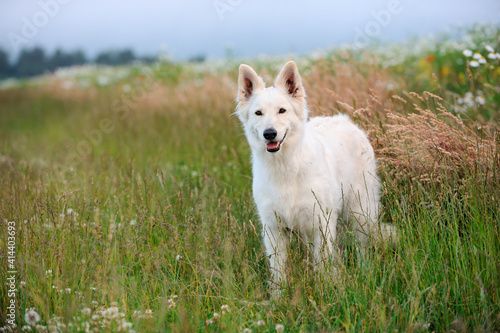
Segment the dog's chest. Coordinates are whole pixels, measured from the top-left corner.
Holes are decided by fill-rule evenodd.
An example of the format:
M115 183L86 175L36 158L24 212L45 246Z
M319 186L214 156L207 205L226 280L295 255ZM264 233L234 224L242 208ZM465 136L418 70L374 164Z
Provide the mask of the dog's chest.
M277 220L285 227L298 230L303 230L308 228L316 215L320 215L322 210L328 209L334 199L329 190L328 181L323 180L319 181L315 181L307 177L293 177L289 178L284 178L278 181L276 180L254 178L254 198L261 215L267 216L263 220L272 221Z

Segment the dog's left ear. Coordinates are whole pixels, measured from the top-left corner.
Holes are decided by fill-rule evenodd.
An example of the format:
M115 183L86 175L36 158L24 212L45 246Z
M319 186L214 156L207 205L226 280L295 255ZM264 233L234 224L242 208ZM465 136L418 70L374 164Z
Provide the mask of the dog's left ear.
M288 94L295 98L301 98L305 97L305 93L304 89L302 85L301 78L296 65L294 61L288 61L281 70L276 80L275 85L276 87L284 89L288 92Z

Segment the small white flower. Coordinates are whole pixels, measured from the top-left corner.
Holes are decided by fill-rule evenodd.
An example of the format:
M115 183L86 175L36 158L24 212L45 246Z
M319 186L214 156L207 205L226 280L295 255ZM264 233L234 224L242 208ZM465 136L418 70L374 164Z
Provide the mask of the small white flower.
M135 219L132 219L129 224L132 226L136 225L137 223Z
M26 282L24 281L20 281L20 286L22 287L26 286Z
M22 331L27 332L31 332L32 330L31 326L26 325L22 327Z
M490 45L486 45L485 48L488 52L494 52L494 50Z
M33 309L30 309L26 312L25 317L25 321L31 326L37 325L35 324L40 321L40 317L38 313Z
M482 58L478 60L479 64L486 64L487 62L485 58L484 57L480 57Z
M167 298L167 302L169 309L174 309L176 307L176 303L175 300L177 297L177 295L172 295L168 300Z
M261 326L265 325L265 322L263 320L259 320L257 323L257 326Z
M481 96L476 96L475 100L478 104L483 105L485 104L485 99Z
M52 276L52 270L47 270L45 273L46 276L49 277L47 276Z
M213 317L214 320L218 320L220 317L220 315L216 312L214 312Z
M221 306L222 314L222 315L226 315L225 314L230 312L229 307L228 305L223 305Z
M469 62L469 65L472 67L478 67L479 65L478 61L474 60L473 60Z
M208 325L210 325L214 323L212 319L207 319L205 323Z
M91 309L86 307L81 310L81 311L84 316L90 316L91 312Z
M243 331L243 333L250 333L253 331L249 328L245 328Z
M497 57L497 55L495 53L491 52L488 54L488 58L491 59L496 59Z
M284 332L284 326L282 324L278 324L275 326L276 332L281 333L279 332Z
M475 52L473 58L474 59L478 60L482 58L482 56L479 52Z
M181 255L177 255L176 257L176 261L178 261L183 258L182 257Z
M464 56L469 57L471 57L473 53L471 50L467 49L464 49L466 50L462 50L464 51L462 52Z
M71 293L71 289L69 288L65 288L65 292L66 294L70 294Z

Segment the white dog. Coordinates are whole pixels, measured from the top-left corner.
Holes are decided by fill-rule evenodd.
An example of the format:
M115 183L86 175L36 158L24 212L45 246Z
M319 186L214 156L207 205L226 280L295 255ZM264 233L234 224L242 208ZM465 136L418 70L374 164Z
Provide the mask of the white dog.
M313 244L315 263L323 263L324 248L331 257L336 236L337 218L342 217L344 221L350 218L358 241L364 245L377 223L379 200L379 181L376 174L376 162L373 150L364 132L351 122L347 116L319 117L308 119L306 96L296 64L291 60L282 69L275 82L275 86L266 88L264 82L250 66L242 64L239 68L238 90L236 114L242 122L252 153L253 175L253 193L263 227L265 247L269 257L274 282L279 283L283 278L290 232L295 232L308 244Z

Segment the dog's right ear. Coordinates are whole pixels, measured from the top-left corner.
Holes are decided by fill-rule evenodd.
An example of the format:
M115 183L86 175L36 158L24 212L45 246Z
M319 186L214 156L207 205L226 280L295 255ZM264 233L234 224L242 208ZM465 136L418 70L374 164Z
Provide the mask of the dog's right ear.
M263 80L259 77L252 67L244 64L241 64L239 68L238 89L237 101L240 103L243 103L249 100L253 94L254 94L258 91L263 90L265 87Z

